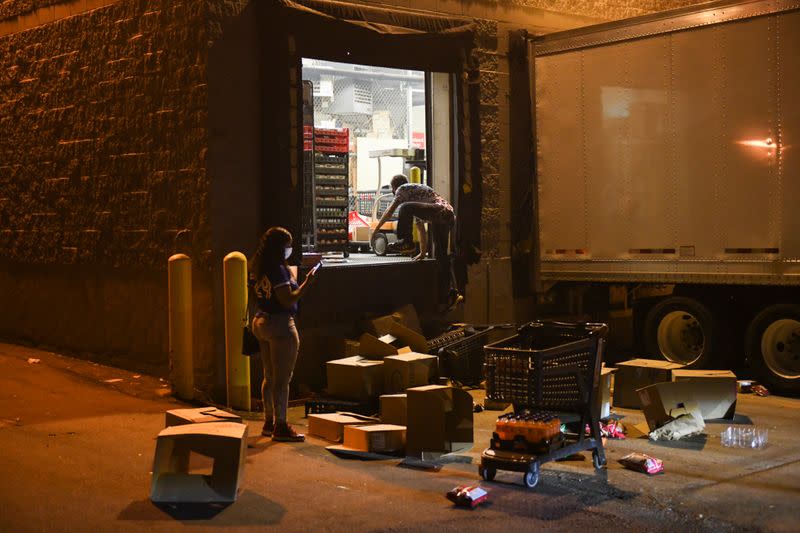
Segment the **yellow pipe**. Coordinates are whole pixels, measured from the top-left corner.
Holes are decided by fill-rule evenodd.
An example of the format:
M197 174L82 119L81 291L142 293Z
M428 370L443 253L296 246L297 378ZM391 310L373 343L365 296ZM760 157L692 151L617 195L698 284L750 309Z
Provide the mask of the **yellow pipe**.
M169 258L168 269L168 292L169 338L169 351L171 367L170 379L173 385L176 396L185 400L193 400L194 392L192 290L192 263L190 258L183 254L175 254Z
M227 393L227 405L235 409L251 411L250 372L250 361L249 357L242 355L242 338L243 328L247 323L246 313L247 309L247 260L241 252L231 252L223 260L226 355Z
M421 183L421 169L415 166L410 168L409 173L409 179L410 183ZM412 239L414 243L419 243L419 233L416 224L413 224L412 229Z

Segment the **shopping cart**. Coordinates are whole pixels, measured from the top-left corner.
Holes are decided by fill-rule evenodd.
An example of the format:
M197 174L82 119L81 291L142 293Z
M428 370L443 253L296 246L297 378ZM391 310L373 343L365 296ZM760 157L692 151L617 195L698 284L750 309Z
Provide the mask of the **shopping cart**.
M522 438L503 439L494 431L489 448L482 453L479 473L486 481L492 481L498 470L522 472L524 486L534 488L539 481L540 465L546 462L561 459L585 450L592 450L593 462L596 469L602 468L606 461L600 433L598 415L592 407L598 390L601 364L608 326L600 323L566 323L550 321L535 321L520 327L516 335L485 346L486 398L493 400L512 403L515 413L528 413L534 416L543 413L579 419L578 431L574 434L560 432L546 441L531 443ZM588 424L590 433L587 437L585 429Z

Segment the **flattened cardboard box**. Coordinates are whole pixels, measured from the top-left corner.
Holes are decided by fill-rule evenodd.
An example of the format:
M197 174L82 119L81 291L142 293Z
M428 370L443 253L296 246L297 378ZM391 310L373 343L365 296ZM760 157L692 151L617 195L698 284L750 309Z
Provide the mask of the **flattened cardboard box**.
M386 424L407 426L407 394L398 394L384 395L380 396L380 405L381 421Z
M429 385L407 389L408 409L408 419L407 450L408 454L419 454L423 451L442 452L450 452L473 443L473 401L469 393L463 390L447 386L437 385Z
M342 442L344 433L345 426L352 425L365 425L377 423L376 421L371 421L365 418L342 413L326 413L322 414L308 414L308 434L320 437L333 442Z
M328 394L336 398L356 400L363 400L379 396L383 391L384 384L383 361L369 360L359 356L355 356L326 362L327 386Z
M367 452L384 453L389 453L400 452L405 448L406 438L406 427L402 426L387 424L374 424L376 425L358 426L349 425L344 427L344 447L355 450Z
M385 383L384 392L392 394L405 392L407 388L422 386L432 383L438 376L438 357L433 355L412 352L383 357Z
M613 406L618 407L639 409L641 407L637 390L655 383L672 381L671 370L683 368L683 365L660 360L634 359L618 363L614 381Z

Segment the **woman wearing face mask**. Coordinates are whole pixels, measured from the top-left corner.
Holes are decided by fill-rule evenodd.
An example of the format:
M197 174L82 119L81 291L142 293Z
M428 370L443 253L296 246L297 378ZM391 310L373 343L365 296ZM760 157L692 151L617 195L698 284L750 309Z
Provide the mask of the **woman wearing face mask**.
M272 227L265 232L249 265L249 285L257 307L252 326L254 335L258 338L264 371L262 386L262 396L265 418L262 435L271 436L274 441L304 441L304 436L295 432L287 422L289 386L298 354L299 339L294 319L298 306L298 300L315 279L315 272L310 272L302 284L298 284L287 263L292 251L292 235L283 227Z

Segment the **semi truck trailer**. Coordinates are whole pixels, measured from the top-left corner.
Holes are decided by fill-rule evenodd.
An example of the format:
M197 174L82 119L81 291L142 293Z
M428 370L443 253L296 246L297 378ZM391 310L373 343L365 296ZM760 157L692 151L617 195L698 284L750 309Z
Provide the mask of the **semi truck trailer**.
M800 5L796 1L716 1L691 8L527 39L535 161L534 170L536 255L536 285L543 294L558 291L572 301L590 298L612 317L629 317L643 353L698 368L736 366L740 353L760 380L776 391L800 393L800 115Z

